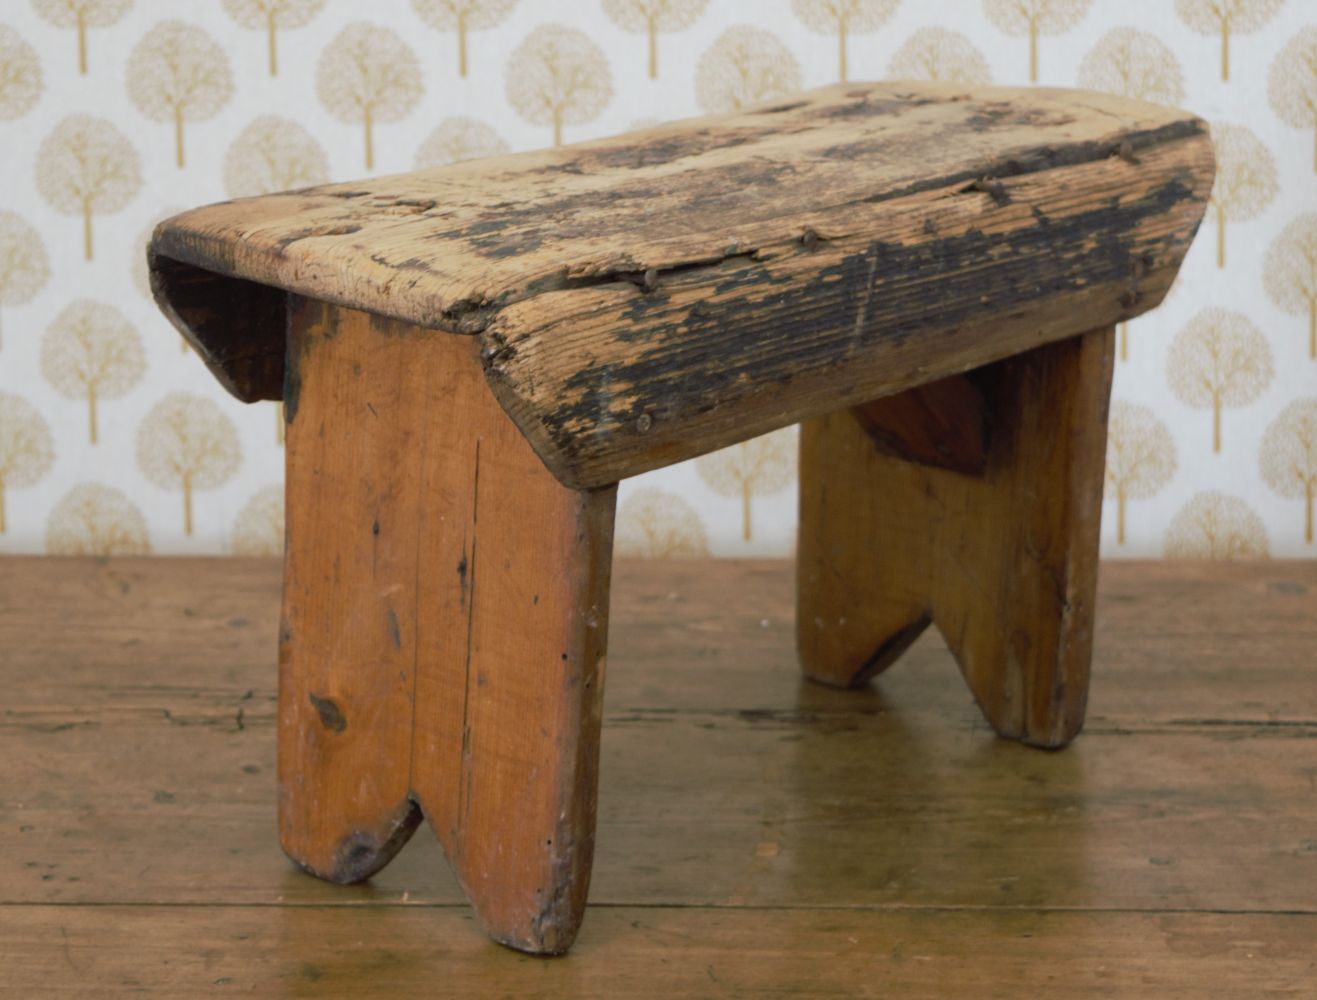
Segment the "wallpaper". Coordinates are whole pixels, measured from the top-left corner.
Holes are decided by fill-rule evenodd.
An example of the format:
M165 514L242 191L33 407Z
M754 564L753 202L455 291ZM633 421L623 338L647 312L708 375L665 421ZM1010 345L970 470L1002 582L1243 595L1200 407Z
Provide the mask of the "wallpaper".
M232 197L599 137L665 120L723 110L843 79L903 78L1087 87L1185 106L1210 121L1220 169L1205 224L1165 305L1120 329L1102 533L1106 556L1317 556L1313 523L1317 473L1317 0L371 0L0 0L0 552L274 553L281 550L282 421L276 404L241 405L224 394L147 298L142 244L156 221L183 208ZM651 556L785 554L795 546L795 429L789 429L623 483L617 519L617 551Z

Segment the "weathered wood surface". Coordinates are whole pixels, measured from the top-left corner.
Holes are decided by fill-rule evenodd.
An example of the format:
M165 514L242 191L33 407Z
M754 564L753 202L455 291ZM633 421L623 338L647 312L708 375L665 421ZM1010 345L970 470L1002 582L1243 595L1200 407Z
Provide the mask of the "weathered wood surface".
M710 909L621 907L601 909L569 957L537 960L495 948L475 933L469 918L453 908L374 906L366 913L330 907L0 907L0 937L21 957L0 983L0 996L27 1000L95 996L194 997L198 996L327 997L361 1000L412 994L483 1000L530 997L540 1000L664 1000L783 997L836 1000L1010 1000L1020 996L1090 1000L1183 997L1195 1000L1307 1000L1316 970L1317 914L1116 913Z
M224 989L264 994L364 996L441 984L456 996L664 997L731 995L983 997L1020 994L1192 996L1203 999L1303 995L1317 972L1314 885L1317 763L1308 749L1317 726L1317 562L1202 566L1108 564L1104 572L1096 667L1103 673L1086 738L1062 754L1042 755L995 740L979 718L943 646L930 631L870 692L839 692L800 682L791 646L791 567L781 563L620 564L604 739L604 805L592 913L567 959L533 961L487 943L431 839L420 837L372 883L339 888L299 874L280 855L274 828L274 692L279 566L251 560L7 560L0 562L0 751L6 763L0 809L0 997L190 996Z
M843 84L750 110L570 147L226 203L179 215L158 227L150 250L157 300L232 392L246 400L280 397L284 331L276 287L440 330L475 334L491 387L551 471L569 487L602 485L848 404L858 403L1144 312L1164 296L1200 220L1213 177L1207 126L1187 112L1079 91L902 84Z
M851 411L841 410L801 425L801 498L798 555L798 646L806 675L841 686L856 686L894 663L930 623L937 623L985 714L999 734L1051 748L1067 744L1082 727L1089 687L1108 403L1114 358L1114 331L1109 328L1024 352L1004 361ZM954 426L964 438L944 432Z
M945 647L931 630L868 691L841 692L801 682L792 646L792 569L787 563L622 563L617 567L604 738L602 814L591 914L567 959L530 960L487 942L431 837L418 837L371 883L339 887L300 874L279 852L275 827L275 689L280 569L273 560L0 560L0 757L0 997L194 996L212 992L363 997L412 990L478 997L921 996L974 1000L997 995L1303 997L1317 973L1317 791L1312 735L1317 731L1317 562L1236 565L1108 564L1103 571L1095 668L1101 673L1085 738L1060 754L1041 754L995 739L978 715Z
M656 900L725 904L757 845L764 814L793 817L779 862L756 873L752 898L763 904L812 903L992 905L1013 875L1034 903L1112 908L1312 909L1311 842L1317 760L1305 749L1317 724L1317 561L1240 564L1107 563L1102 568L1094 667L1104 681L1094 689L1086 736L1062 754L1041 754L995 738L976 709L940 636L930 629L906 654L905 664L855 693L802 682L792 646L794 591L789 563L692 560L617 564L611 640L596 903ZM215 893L237 903L368 903L372 900L462 901L430 838L419 837L372 884L338 888L298 874L282 856L274 831L275 662L282 571L274 560L182 559L49 560L0 559L0 738L5 739L0 899L13 903L207 903ZM827 856L805 859L831 841L826 854L858 876L844 883L798 879L798 867L827 868ZM976 840L975 880L954 875ZM929 868L902 867L900 884L876 876L912 861L918 853ZM1149 867L1147 856L1169 847L1176 864ZM1078 863L1103 877L1058 878ZM982 823L1014 836L984 838Z
M569 947L584 914L593 846L615 488L578 493L550 476L488 391L472 339L448 335L418 337L410 325L296 296L290 326L288 426L287 558L280 640L279 745L280 835L286 853L310 871L333 882L359 882L384 867L409 838L423 815L431 822L480 920L497 940L526 951L556 953Z

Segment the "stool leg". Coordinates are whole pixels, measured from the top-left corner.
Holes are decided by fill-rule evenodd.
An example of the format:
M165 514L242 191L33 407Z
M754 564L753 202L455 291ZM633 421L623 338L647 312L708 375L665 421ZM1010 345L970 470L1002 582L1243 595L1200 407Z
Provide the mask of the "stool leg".
M592 857L615 489L569 490L552 477L487 389L474 338L430 332L310 300L293 300L287 382L287 548L280 658L279 765L281 843L291 858L312 873L338 883L364 879L387 863L425 815L432 824L479 918L494 939L527 952L558 953L570 947L583 915Z
M798 562L798 645L804 673L815 680L842 686L860 684L892 663L931 621L937 623L986 717L1000 734L1038 746L1060 747L1072 740L1082 725L1088 686L1113 339L1110 328L1042 347L971 372L804 423L801 436L801 517Z

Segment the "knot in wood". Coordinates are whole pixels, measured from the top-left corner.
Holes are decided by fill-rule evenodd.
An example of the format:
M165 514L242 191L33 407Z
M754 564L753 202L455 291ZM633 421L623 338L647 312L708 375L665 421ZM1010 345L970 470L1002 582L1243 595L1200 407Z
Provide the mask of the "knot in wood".
M323 726L336 733L342 733L347 727L347 719L335 701L330 698L319 696L312 691L308 695L309 702L316 711Z
M1010 203L1011 199L1003 184L999 181L991 178L981 178L975 180L963 190L968 193L969 191L987 193L996 205L1004 205Z

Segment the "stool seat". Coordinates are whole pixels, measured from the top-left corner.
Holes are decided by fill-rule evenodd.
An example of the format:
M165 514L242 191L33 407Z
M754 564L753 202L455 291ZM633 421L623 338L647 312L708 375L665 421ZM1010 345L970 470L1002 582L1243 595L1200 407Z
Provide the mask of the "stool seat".
M940 626L975 699L998 734L1040 747L1064 747L1082 727L1088 686L1114 324L1155 306L1166 293L1202 217L1212 184L1213 154L1204 122L1181 111L1085 92L895 83L833 86L767 105L570 147L229 202L178 215L158 226L148 251L154 297L223 384L241 400L283 399L286 439L286 545L279 655L279 827L281 847L304 870L337 883L369 879L427 819L485 929L498 941L535 954L566 951L584 916L592 859L616 486L621 479L800 422L797 644L803 673L819 683L856 687L892 664L930 623Z
M1145 312L1161 300L1199 223L1210 188L1213 157L1205 123L1186 112L1113 96L1057 89L974 88L932 82L834 85L777 103L560 149L497 157L411 173L226 202L162 222L151 245L153 286L163 308L231 393L246 401L284 396L284 290L432 329L478 336L490 388L548 468L568 487L597 487L851 403L857 403Z

